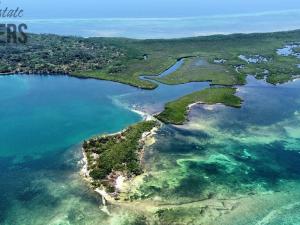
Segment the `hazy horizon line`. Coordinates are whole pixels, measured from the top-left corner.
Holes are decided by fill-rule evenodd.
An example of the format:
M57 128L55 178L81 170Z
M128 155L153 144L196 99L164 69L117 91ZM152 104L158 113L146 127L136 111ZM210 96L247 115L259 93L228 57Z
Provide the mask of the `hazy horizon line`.
M118 20L129 20L127 21L136 20L147 20L151 21L160 20L187 20L191 19L212 18L225 18L223 17L230 18L247 17L256 16L260 16L275 15L287 13L299 13L300 15L300 9L296 8L298 9L275 10L269 11L264 11L249 13L237 13L219 14L192 16L164 17L89 17L68 17L62 18L64 17L58 18L24 18L20 19L2 18L3 21L23 21L34 22L39 21L43 22L52 21L57 21L62 20L67 21L82 20L80 21L97 20L109 21Z

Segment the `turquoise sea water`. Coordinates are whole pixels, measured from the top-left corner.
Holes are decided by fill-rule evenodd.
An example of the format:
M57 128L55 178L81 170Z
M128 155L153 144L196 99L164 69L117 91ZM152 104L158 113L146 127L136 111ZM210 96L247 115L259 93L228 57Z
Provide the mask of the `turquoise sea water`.
M62 149L67 148L84 139L96 134L106 132L115 132L141 119L139 116L123 108L114 105L109 97L114 94L120 94L135 90L126 86L108 82L104 83L91 80L83 80L66 77L38 76L9 76L7 77L1 77L0 83L1 93L0 100L1 104L0 115L1 132L0 139L0 156L37 156L55 149ZM18 130L22 132L15 132Z
M129 110L133 105L140 109L146 102L149 108L154 108L157 103L161 106L172 99L192 92L207 87L207 83L190 84L175 86L168 86L164 85L153 91L146 91L113 82L88 79L81 79L65 76L16 75L0 77L0 199L0 224L11 225L40 225L49 224L53 225L76 224L106 224L104 221L108 216L100 210L101 201L99 197L91 192L79 175L81 155L80 144L83 140L99 134L116 132L142 119L139 115ZM148 98L154 101L147 103ZM124 96L128 98L126 102Z
M245 100L241 109L232 108L219 105L212 106L202 105L197 106L191 111L189 122L183 126L164 126L156 135L156 144L147 149L145 159L147 174L135 197L147 200L147 205L161 203L172 206L180 204L180 211L161 211L160 218L162 224L168 224L170 218L180 215L176 220L186 224L191 221L208 224L228 224L232 225L249 224L266 224L275 225L299 223L300 187L300 158L299 154L300 120L300 81L273 86L249 76L247 85L238 88L238 95ZM79 143L91 136L118 131L142 119L139 115L131 111L130 108L142 109L152 114L160 111L165 103L186 94L208 87L208 82L177 85L160 85L156 90L142 90L113 82L90 79L81 79L65 76L14 75L0 77L0 140L0 225L65 225L134 224L136 214L131 211L113 207L109 209L112 215L107 215L102 209L102 199L90 190L79 175L82 156ZM198 213L202 215L201 220L197 217Z
M92 196L89 190L79 178L78 163L81 157L79 143L83 140L97 134L108 132L115 132L142 119L139 115L113 103L111 96L135 91L135 89L127 86L110 82L98 82L94 80L72 78L65 76L26 76L14 75L0 77L1 96L0 101L0 181L0 224L14 225L55 224L65 224L70 221L74 224L83 219L85 224L102 222L101 212L98 207L100 203L96 198Z

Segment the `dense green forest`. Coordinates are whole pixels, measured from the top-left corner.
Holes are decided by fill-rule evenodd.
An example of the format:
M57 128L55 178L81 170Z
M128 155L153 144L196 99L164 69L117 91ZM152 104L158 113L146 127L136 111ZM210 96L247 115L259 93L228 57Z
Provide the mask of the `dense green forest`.
M123 69L121 64L116 61L129 56L126 51L114 45L107 43L101 39L89 39L74 37L65 37L54 35L32 35L34 34L28 36L28 42L25 44L5 44L3 43L0 45L1 51L0 69L2 73L8 72L29 73L66 73L68 74L77 71L100 70L106 67L110 68L109 72L115 72Z

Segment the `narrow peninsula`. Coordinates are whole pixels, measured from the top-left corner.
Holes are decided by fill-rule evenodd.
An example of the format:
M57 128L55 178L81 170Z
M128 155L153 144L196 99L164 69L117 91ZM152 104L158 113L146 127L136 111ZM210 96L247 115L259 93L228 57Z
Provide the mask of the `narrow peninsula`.
M143 168L142 163L144 147L151 144L146 141L152 137L155 131L159 126L159 122L154 120L140 122L129 127L123 131L116 134L109 135L93 138L83 143L83 150L86 162L86 166L84 174L88 179L94 189L99 188L101 189L110 195L117 198L118 194L117 185L117 180L119 176L125 177L127 180L143 173Z
M158 119L165 123L181 125L187 120L188 109L190 105L195 103L212 104L221 103L227 106L234 107L241 107L242 100L238 97L234 95L237 89L234 88L226 87L220 88L209 88L184 96L177 100L167 103L163 112L162 112L156 116Z

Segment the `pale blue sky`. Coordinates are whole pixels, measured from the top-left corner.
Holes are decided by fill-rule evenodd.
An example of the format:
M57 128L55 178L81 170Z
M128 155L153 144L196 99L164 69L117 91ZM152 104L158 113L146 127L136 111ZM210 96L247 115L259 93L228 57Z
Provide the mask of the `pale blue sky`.
M300 1L298 0L242 0L111 0L107 1L103 0L42 0L1 0L1 8L8 6L14 7L18 6L24 8L26 18L82 18L125 17L184 17L209 15L232 14L247 13L293 9L300 9Z

